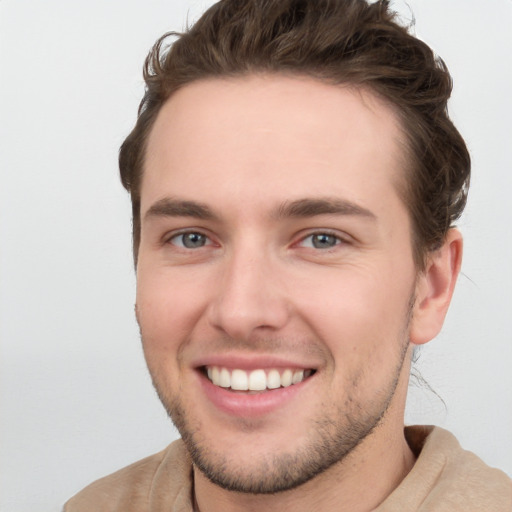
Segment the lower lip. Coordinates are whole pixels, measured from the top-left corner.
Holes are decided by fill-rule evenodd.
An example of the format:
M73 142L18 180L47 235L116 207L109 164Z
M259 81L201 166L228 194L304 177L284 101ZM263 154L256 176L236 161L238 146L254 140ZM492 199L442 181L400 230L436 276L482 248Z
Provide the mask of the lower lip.
M265 415L281 409L285 406L307 387L314 376L311 376L302 382L285 387L251 394L242 392L234 392L229 390L229 388L224 388L214 385L204 374L200 373L200 381L203 389L208 399L220 410L231 415L241 417L255 417Z

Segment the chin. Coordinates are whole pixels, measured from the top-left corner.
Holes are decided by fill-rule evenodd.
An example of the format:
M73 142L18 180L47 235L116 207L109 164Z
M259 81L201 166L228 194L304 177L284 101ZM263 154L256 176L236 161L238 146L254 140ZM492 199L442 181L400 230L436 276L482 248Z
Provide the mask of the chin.
M158 393L173 422L180 433L195 466L213 483L226 490L252 494L272 494L297 488L336 465L341 465L348 455L369 436L382 421L394 395L397 382L393 382L387 393L379 394L379 400L364 407L355 407L350 412L343 408L307 421L299 421L303 431L302 435L276 435L275 438L285 439L291 445L284 447L282 441L277 448L272 442L265 447L265 435L260 420L248 420L237 423L239 430L219 436L221 427L206 429L207 421L196 418L184 406L185 400L176 399L172 400L157 388ZM355 402L349 398L344 404ZM288 432L295 426L289 425Z

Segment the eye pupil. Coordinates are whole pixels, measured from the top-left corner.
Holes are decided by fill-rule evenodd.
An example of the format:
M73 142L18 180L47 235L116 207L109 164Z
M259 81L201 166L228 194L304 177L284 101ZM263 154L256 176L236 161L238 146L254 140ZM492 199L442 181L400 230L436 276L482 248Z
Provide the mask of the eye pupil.
M187 233L182 236L182 240L184 247L189 248L196 248L204 246L206 242L206 236L199 233Z
M312 240L313 246L320 249L333 247L337 244L337 239L335 236L323 233L325 234L319 234L313 235Z

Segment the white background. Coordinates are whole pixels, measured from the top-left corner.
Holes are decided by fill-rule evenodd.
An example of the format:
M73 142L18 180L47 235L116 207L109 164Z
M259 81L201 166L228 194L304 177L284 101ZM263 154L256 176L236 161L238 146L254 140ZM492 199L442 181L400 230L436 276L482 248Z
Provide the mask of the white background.
M153 41L166 30L183 28L187 15L193 21L208 2L141 0L90 1L46 0L0 0L0 387L1 423L0 509L4 512L57 510L68 497L93 480L164 447L176 434L158 401L147 376L133 314L134 280L131 257L129 199L117 179L117 148L131 128L143 90L141 64ZM463 444L488 462L512 474L512 234L511 95L512 85L512 0L408 0L416 19L416 33L435 48L449 65L456 83L450 112L467 141L473 158L474 172L468 209L460 224L466 239L463 274L443 333L423 350L419 368L447 405L424 389L413 389L408 421L440 424L452 430ZM403 1L394 5L410 19L411 13Z

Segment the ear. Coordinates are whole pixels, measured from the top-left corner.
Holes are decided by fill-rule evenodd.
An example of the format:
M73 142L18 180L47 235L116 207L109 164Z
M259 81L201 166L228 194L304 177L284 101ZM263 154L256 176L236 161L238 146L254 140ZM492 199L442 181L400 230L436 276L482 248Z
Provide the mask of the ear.
M441 248L429 255L425 270L417 277L415 301L410 328L410 342L417 345L426 343L435 337L441 330L452 296L461 265L463 242L460 232L455 229L450 229Z

